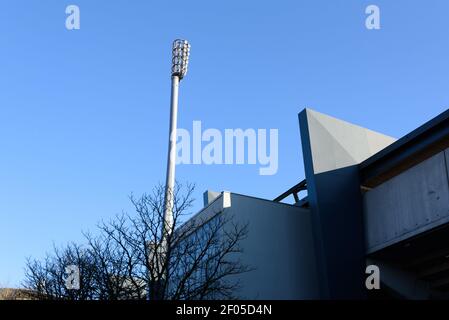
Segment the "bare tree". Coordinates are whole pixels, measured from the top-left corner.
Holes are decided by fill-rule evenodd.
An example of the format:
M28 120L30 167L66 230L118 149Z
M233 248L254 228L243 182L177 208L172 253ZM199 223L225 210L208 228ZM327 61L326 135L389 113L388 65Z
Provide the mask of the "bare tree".
M43 261L28 258L25 271L25 287L33 291L38 299L53 300L85 300L94 299L94 277L95 265L92 257L84 246L79 245L75 243L71 243L62 248L57 248L55 245L52 253L47 253ZM67 276L68 270L72 266L77 267L77 277L79 274L79 288L74 287L70 284Z
M42 299L103 299L107 300L124 299L154 300L225 299L237 298L236 293L240 285L236 275L251 271L250 267L242 264L240 258L242 252L241 241L246 238L248 231L247 225L238 223L229 213L221 211L197 215L189 219L189 210L193 204L192 196L194 189L193 185L182 186L176 185L173 195L173 229L167 233L163 233L164 217L164 201L165 189L162 185L154 188L152 194L145 194L139 198L129 197L135 209L135 214L124 213L107 222L101 222L98 226L100 233L96 235L85 233L87 244L83 247L72 244L61 250L56 250L43 261L29 260L26 267L26 279L25 286L37 292ZM79 265L80 277L80 290L66 290L64 272L68 264Z

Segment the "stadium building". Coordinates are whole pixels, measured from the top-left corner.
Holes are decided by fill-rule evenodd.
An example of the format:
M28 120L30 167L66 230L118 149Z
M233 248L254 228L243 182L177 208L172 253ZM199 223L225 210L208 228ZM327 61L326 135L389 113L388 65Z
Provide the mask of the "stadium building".
M206 192L204 198L205 206L197 215L206 215L219 210L249 224L249 234L242 244L244 251L242 262L254 267L253 271L238 276L242 284L240 297L250 299L364 299L376 297L414 299L441 299L449 296L449 110L398 140L306 108L299 115L300 132L306 178L272 201L233 193ZM378 266L380 273L380 290L368 290L365 284L368 264ZM294 204L282 203L289 198L293 200Z

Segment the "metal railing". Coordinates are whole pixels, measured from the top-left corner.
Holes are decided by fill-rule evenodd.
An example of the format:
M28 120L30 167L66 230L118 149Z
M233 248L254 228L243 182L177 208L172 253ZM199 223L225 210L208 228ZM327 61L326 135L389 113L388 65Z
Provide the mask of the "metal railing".
M299 183L288 190L273 200L275 202L279 202L283 200L289 196L292 195L294 196L295 202L296 203L300 202L300 200L298 194L301 191L307 190L307 183L305 179Z

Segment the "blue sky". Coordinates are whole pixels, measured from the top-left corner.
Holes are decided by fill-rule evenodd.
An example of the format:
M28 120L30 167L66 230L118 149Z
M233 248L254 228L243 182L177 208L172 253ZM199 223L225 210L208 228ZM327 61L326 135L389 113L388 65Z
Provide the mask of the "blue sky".
M169 108L171 42L176 38L186 38L192 43L190 71L181 87L178 127L191 129L193 120L201 120L204 128L279 128L279 170L275 176L259 176L257 165L183 165L177 167L177 179L197 183L195 211L201 207L203 190L225 190L272 199L304 178L297 115L305 106L395 137L400 137L446 109L449 104L449 48L448 1L350 1L166 1L75 1L48 0L42 1L0 0L0 285L16 286L22 281L24 261L27 256L41 257L52 245L81 240L81 230L93 229L97 221L131 208L127 195L144 193L165 178ZM65 28L65 7L71 4L79 5L81 12L81 30L69 31ZM379 5L381 12L381 30L365 29L365 8L370 4Z

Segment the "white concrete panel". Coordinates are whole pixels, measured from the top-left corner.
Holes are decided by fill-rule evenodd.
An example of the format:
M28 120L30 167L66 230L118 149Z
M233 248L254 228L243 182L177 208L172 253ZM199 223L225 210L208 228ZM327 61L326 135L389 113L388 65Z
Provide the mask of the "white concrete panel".
M346 122L312 110L307 109L308 129L312 154L314 173L316 174L338 169L357 164L365 160L381 150L395 141L396 139L356 125Z
M231 206L231 193L227 191L224 191L223 194L223 209L230 208Z

